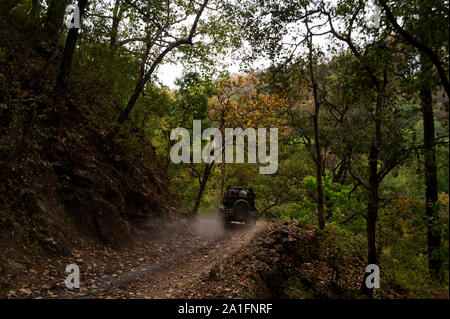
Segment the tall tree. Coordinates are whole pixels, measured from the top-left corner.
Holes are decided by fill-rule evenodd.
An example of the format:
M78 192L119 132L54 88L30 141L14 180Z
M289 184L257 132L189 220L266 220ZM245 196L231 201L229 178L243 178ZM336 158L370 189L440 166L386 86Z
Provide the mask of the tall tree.
M379 2L386 14L388 20L399 35L403 37L410 45L419 50L421 54L427 56L427 57L435 67L443 87L449 97L449 91L450 91L448 75L448 58L447 61L447 65L445 65L445 56L441 57L439 53L443 47L443 50L448 49L448 44L434 48L425 40L427 37L424 32L429 33L430 29L421 29L414 28L420 36L415 36L405 28L400 25L386 0L379 0ZM422 24L425 22L428 26L433 27L430 23L431 21L439 23L438 27L443 35L447 28L447 34L446 41L448 41L448 0L446 7L445 1L437 0L421 0L411 5L406 6L409 10L413 6L417 5L419 10L419 21L414 22ZM404 18L408 16L413 16L411 10L403 15ZM426 18L423 14L424 10L429 12L432 16L428 14ZM436 25L432 28L435 29ZM441 29L443 26L445 29Z
M68 88L68 85L72 63L73 58L79 33L79 28L70 28L65 45L62 59L59 73L57 79L55 90L56 94L60 97L64 97ZM80 16L80 26L81 24L81 20L84 14L88 1L89 0L79 0L78 5Z
M192 211L192 212L195 216L198 212L205 189L213 167L214 166L214 162L210 163L206 163L203 168L203 173L202 173L197 170L193 166L189 166L194 172L197 176L199 181L199 187Z
M188 127L192 125L194 119L201 120L205 120L208 116L208 100L215 90L211 82L207 80L202 79L198 73L194 72L190 72L185 74L183 78L180 79L176 82L181 86L177 93L178 101L179 101L178 106L182 110L184 123L181 125ZM211 176L212 171L215 164L215 160L209 163L201 163L199 164L193 163L186 165L194 174L197 178L199 187L197 192L192 210L193 215L197 214L209 180Z
M441 236L438 209L438 187L436 159L435 121L433 107L433 93L440 82L447 95L447 100L449 95L448 64L448 39L449 35L448 24L448 1L431 0L412 2L400 7L397 3L384 0L378 0L385 13L387 20L395 33L399 34L404 41L405 47L409 47L414 51L413 58L419 60L419 70L417 74L418 88L423 120L423 138L424 142L423 151L425 171L425 197L426 203L425 214L427 218L428 260L430 274L435 278L439 278L442 261L440 255ZM403 27L397 21L398 17L403 19Z
M123 16L124 10L123 0L115 0L114 8L112 14L112 23L110 35L110 47L114 49L118 46L118 40L119 26Z
M317 81L316 83L314 64L313 51L312 34L307 22L304 23L309 33L306 35L308 50L308 62L310 78L313 92L314 108L313 122L314 130L314 140L316 156L315 158L316 166L316 174L317 196L317 209L320 230L325 228L324 205L323 172L323 162L319 131L319 121L320 107L322 103L318 96L319 92Z
M157 15L163 17L162 20L153 19L151 14L155 14L154 11L146 12L140 8L132 0L127 0L127 3L139 11L147 24L156 24L156 29L152 28L147 28L146 40L144 53L142 54L140 70L137 82L134 90L125 108L120 115L118 121L120 126L128 119L129 115L136 103L147 82L149 81L157 67L163 60L167 54L181 46L193 44L193 39L197 32L198 25L203 12L207 5L209 0L204 0L196 12L194 20L186 36L177 37L178 30L173 28L177 28L181 22L185 21L190 15L194 1L185 7L185 15L181 17L174 13L169 1L167 1L167 6ZM156 55L151 54L155 47L158 47ZM153 62L148 60L154 57ZM176 39L171 41L167 39ZM172 31L174 34L169 33Z
M367 44L363 50L359 49L353 38L353 33L364 9L365 4L362 0L357 3L343 1L337 5L340 6L339 12L343 13L345 26L347 30L345 34L341 34L334 26L334 21L338 19L337 15L333 17L330 12L334 10L328 10L324 12L328 18L328 22L331 34L340 41L346 43L352 53L359 61L367 73L376 94L374 117L374 131L368 156L369 166L369 181L368 190L367 213L366 220L367 222L368 264L377 264L376 228L379 206L379 186L383 178L392 167L386 167L387 172L379 169L379 162L380 152L382 145L382 119L383 107L386 97L386 90L388 83L388 68L391 62L389 58L389 49L383 38L375 41L369 45ZM368 296L372 296L374 290L368 288L365 284L366 272L361 287ZM364 21L363 23L363 28L366 28ZM366 56L372 53L372 57Z
M262 55L266 56L275 62L285 66L296 60L300 54L299 50L306 42L306 55L303 59L306 61L314 105L314 113L312 117L314 130L314 153L312 155L316 164L317 208L317 212L319 227L321 229L325 229L323 177L324 173L322 151L320 140L319 115L322 102L319 96L319 90L317 80L315 76L316 69L315 58L313 52L313 33L309 25L310 21L314 19L314 15L319 11L316 9L310 9L314 2L310 1L290 3L283 1L277 1L266 3L259 3L259 6L253 4L253 0L242 4L241 8L235 14L242 16L244 18L238 18L242 23L246 35L250 41L256 54L254 56ZM306 34L299 29L295 30L292 36L292 24L303 24L307 30ZM286 44L285 37L291 37L293 43Z
M47 10L43 29L46 36L51 44L54 45L57 41L62 30L63 26L63 22L66 8L69 3L69 0L50 0Z
M432 89L430 73L431 73L431 62L428 56L422 53L420 56L421 63L420 96L420 101L423 118L424 146L423 150L425 171L425 193L427 222L428 262L430 272L433 277L439 278L441 267L440 249L441 241L438 205L438 187L436 163L435 134L433 105L432 100Z

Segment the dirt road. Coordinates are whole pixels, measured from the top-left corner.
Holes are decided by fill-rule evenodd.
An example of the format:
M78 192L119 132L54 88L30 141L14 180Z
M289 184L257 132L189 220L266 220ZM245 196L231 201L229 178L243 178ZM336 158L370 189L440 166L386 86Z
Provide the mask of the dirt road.
M358 290L362 279L360 270L364 265L359 255L351 260L353 267L341 268L339 282L332 276L335 264L330 264L329 249L323 245L321 234L316 231L315 227L294 221L290 222L260 221L253 227L238 224L226 231L216 217L191 220L181 220L145 225L135 230L137 244L131 249L118 250L99 245L86 245L84 249L75 249L66 257L57 256L41 267L25 269L17 263L16 269L24 275L9 279L16 285L6 292L8 298L145 298L193 298L197 299L210 298L338 298L343 295L350 296ZM68 289L65 283L66 267L70 264L77 264L80 270L80 288Z
M60 282L47 290L39 296L46 298L172 298L189 289L194 289L193 283L200 278L207 276L214 265L232 254L246 243L265 227L266 223L260 220L254 227L243 225L235 225L230 229L224 229L217 217L203 217L195 220L177 223L173 225L165 225L149 238L143 237L141 241L141 248L138 255L132 254L125 256L115 255L108 261L109 265L103 271L99 271L94 268L102 268L99 261L95 262L99 257L92 253L90 259L83 256L77 260L82 261L84 266L80 266L81 278L80 289L68 289L64 286L64 282Z

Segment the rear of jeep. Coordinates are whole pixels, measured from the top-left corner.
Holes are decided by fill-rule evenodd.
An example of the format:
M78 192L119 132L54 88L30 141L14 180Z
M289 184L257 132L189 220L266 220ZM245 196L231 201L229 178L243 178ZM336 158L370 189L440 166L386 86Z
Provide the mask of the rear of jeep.
M258 211L255 206L255 195L252 188L233 186L229 186L226 191L223 199L219 207L219 215L225 227L228 227L235 223L254 225L258 216Z

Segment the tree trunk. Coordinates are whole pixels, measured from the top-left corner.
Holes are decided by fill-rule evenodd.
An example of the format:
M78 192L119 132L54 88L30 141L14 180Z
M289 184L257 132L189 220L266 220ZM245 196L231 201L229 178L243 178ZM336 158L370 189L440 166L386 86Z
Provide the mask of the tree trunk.
M314 127L314 135L316 158L316 171L317 197L318 218L320 230L325 228L324 207L324 195L322 179L323 175L323 162L320 143L319 130L319 122L320 102L318 99L318 88L314 74L313 60L312 53L312 39L308 40L309 52L309 61L310 77L313 89L313 93L315 108L313 119Z
M170 158L171 144L170 133L171 133L168 129L166 133L167 141L167 151L166 166L165 164L166 169L166 173L169 174L169 169L171 160Z
M220 194L220 200L224 197L225 181L225 163L222 162L220 166L221 173L221 177Z
M41 8L41 4L39 0L32 0L32 6L30 14L31 19L33 23L33 24L38 25L40 14Z
M117 48L118 34L118 30L121 19L122 13L121 4L121 0L115 0L115 3L113 13L112 26L110 36L110 48L113 49Z
M422 76L420 90L420 94L421 106L423 117L424 147L423 153L424 157L425 175L425 185L426 189L425 193L426 203L427 229L428 255L428 262L430 274L434 279L439 279L441 269L440 246L441 242L440 233L439 213L437 208L438 198L437 172L436 165L436 153L434 140L435 136L434 117L432 105L432 92L430 82L430 77L432 66L431 61L423 54L421 54L421 66Z
M122 125L128 118L130 113L138 99L144 87L143 80L140 79L137 84L134 90L132 95L129 100L126 107L122 113L121 114L118 121L119 125Z
M366 220L367 224L368 261L368 265L373 264L377 264L376 235L376 226L378 214L378 202L379 200L378 195L379 185L378 160L382 137L381 130L382 121L381 120L382 106L384 98L384 88L377 87L377 92L375 116L375 135L369 154L369 190L368 199L367 216ZM373 294L373 290L366 287L365 283L368 273L365 274L361 289L370 298ZM383 84L380 83L379 86Z
M322 179L323 175L322 164L322 157L320 144L319 131L319 121L318 121L320 105L319 106L317 102L315 107L314 122L314 134L316 157L316 169L317 191L318 197L317 202L318 212L319 226L320 230L325 228L324 210L324 195Z
M68 0L52 0L49 4L46 15L46 18L44 24L44 31L47 38L51 44L55 43L57 41L63 22L66 8L69 2Z
M192 212L195 216L197 214L205 188L212 168L214 164L214 162L210 164L205 164L205 170L204 168L203 176L200 182L200 187Z
M59 74L57 80L55 91L60 98L64 97L68 88L68 85L74 52L75 50L79 32L79 29L75 28L70 28L66 41L62 60ZM80 23L81 25L81 20L87 5L87 0L79 0L78 5L80 12Z

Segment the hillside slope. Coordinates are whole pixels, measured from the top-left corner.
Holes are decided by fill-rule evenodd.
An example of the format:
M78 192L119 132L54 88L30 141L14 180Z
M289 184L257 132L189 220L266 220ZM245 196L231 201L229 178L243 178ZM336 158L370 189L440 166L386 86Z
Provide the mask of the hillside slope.
M46 259L69 254L72 250L95 245L104 245L116 248L133 247L136 230L145 224L150 232L153 222L190 215L170 188L166 174L159 164L150 142L141 141L138 148L124 137L117 143L106 137L112 125L102 114L107 113L106 104L96 104L87 98L73 94L68 96L63 109L56 109L51 89L55 82L57 65L46 65L48 58L43 50L45 43L36 44L29 41L32 37L26 32L2 21L0 47L0 234L0 290L5 292L13 281L37 265L44 263ZM42 80L43 69L51 80Z

